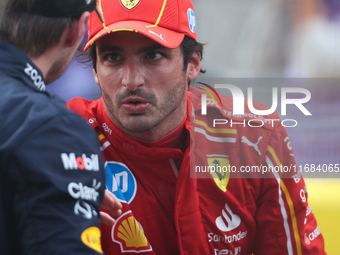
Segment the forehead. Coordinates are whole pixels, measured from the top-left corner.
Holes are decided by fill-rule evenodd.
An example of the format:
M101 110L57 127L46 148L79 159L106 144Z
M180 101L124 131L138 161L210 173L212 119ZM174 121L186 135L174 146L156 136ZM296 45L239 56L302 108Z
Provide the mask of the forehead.
M162 48L168 50L172 50L163 46L162 46L151 39L139 33L133 32L121 31L123 32L115 32L107 35L101 38L96 42L96 46L97 50L107 46L116 46L121 48L125 50L135 49L139 49L147 47Z

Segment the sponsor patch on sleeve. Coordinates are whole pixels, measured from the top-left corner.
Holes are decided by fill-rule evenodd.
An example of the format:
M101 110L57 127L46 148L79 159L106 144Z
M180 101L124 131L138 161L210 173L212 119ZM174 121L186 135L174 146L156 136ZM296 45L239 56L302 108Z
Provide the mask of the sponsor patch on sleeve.
M96 251L102 254L103 252L101 247L101 243L100 239L101 235L100 229L96 227L90 227L83 231L83 232L81 235L81 239L84 244Z

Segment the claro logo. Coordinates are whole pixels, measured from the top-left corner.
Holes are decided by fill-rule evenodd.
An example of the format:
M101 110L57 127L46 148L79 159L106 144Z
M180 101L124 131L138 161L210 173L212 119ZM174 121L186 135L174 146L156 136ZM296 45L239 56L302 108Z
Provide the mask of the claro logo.
M88 157L84 154L83 153L81 157L76 157L75 153L69 153L71 154L63 153L62 152L61 157L65 170L78 170L99 171L99 165L98 156L97 154L93 154L89 157Z

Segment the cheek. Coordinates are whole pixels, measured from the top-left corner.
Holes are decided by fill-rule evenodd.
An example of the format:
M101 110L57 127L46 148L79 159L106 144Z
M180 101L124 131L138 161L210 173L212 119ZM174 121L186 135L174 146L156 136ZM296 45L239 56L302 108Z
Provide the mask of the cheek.
M102 96L106 98L106 100L105 101L111 104L115 102L115 98L117 93L117 89L115 89L114 85L111 80L106 77L102 76L99 74L98 73L99 83L100 89L102 93Z
M169 61L168 64L159 66L157 70L153 70L147 75L152 75L148 77L153 77L155 78L163 84L175 83L177 84L182 78L183 80L183 64L182 59L177 60L179 61Z
M117 85L119 81L119 76L113 71L108 68L98 68L97 71L97 79L100 86L106 90L106 92L113 91L117 90Z
M174 83L177 83L183 80L183 58L181 57L179 57L172 63L171 68L168 69L169 75L171 77L172 77Z

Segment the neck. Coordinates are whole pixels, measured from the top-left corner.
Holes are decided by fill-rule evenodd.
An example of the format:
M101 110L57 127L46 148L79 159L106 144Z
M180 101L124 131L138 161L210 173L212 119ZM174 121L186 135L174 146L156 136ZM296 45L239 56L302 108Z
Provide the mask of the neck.
M153 142L148 142L143 140L137 139L136 140L138 141L142 144L147 147L172 148L175 149L179 149L183 151L183 153L186 147L187 136L187 132L185 126L186 120L186 116L185 118L179 126L158 140Z
M51 50L47 50L45 53L40 56L35 58L30 56L28 56L37 67L39 68L43 75L46 80L46 76L52 65L55 58L52 53Z
M70 62L76 50L76 47L63 47L59 44L49 49L40 56L35 58L29 56L33 63L40 69L43 74L46 86L52 82L61 76L66 69Z

